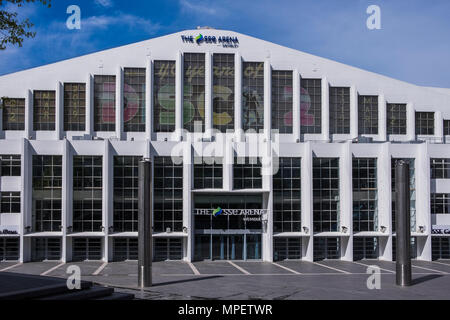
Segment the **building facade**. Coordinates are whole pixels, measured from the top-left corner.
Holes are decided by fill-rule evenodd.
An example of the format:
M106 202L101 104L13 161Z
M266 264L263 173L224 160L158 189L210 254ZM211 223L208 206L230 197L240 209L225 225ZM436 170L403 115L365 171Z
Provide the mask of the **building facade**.
M82 260L132 260L137 258L137 232L138 164L141 158L151 158L153 170L154 260L265 260L301 259L309 261L325 259L359 260L364 258L395 260L394 169L396 160L404 159L410 164L411 242L413 257L422 260L450 258L450 145L446 144L450 135L450 90L416 86L230 31L207 29L185 31L0 77L0 157L1 163L0 260L36 261L49 260L73 261Z

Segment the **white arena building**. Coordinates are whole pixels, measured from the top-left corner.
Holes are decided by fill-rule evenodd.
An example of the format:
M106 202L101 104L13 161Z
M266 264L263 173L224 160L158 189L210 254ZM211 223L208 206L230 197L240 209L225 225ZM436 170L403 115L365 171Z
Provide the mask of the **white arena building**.
M368 259L394 260L395 255L394 183L392 172L396 160L403 159L410 163L411 243L413 257L421 260L450 259L450 145L445 144L450 134L450 89L420 87L231 31L199 28L95 53L0 77L0 155L1 163L0 260L36 261L59 260L63 262L85 260L119 261L137 259L137 165L141 158L151 158L153 169L153 231L155 260L253 260L274 261L288 259L318 260L325 259L357 260Z

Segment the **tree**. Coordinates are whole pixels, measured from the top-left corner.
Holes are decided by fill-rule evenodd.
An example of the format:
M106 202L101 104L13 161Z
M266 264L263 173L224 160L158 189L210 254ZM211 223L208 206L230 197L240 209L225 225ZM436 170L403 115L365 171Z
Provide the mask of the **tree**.
M6 11L4 6L9 3L18 7L19 8L28 3L40 2L41 3L49 8L51 7L51 0L0 0L0 50L5 50L8 43L13 45L17 45L21 48L24 38L34 38L37 33L30 30L34 25L29 19L21 20L17 18L18 12L10 12Z

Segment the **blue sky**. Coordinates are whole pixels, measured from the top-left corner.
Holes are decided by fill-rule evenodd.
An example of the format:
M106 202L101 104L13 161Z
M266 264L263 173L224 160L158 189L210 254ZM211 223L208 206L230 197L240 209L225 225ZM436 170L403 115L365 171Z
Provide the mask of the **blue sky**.
M205 25L212 26L218 29L228 29L371 71L420 85L450 88L450 1L446 0L295 0L197 0L132 1L118 0L54 0L50 9L37 4L28 4L18 10L21 16L30 18L35 24L36 39L26 40L22 48L10 47L0 53L0 75L17 71L89 53ZM67 7L73 3L81 7L82 30L68 30L65 24ZM380 6L382 30L368 30L366 26L367 7L373 4Z

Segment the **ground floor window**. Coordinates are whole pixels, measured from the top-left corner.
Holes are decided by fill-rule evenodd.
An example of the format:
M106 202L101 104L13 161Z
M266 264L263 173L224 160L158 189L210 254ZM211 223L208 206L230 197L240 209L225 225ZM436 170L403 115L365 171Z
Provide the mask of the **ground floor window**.
M273 260L278 261L292 259L301 259L302 255L302 243L301 238L274 238Z
M113 253L114 261L139 260L138 259L138 238L115 238L113 242Z
M103 258L102 251L102 238L73 238L73 261L96 260L100 260Z
M313 248L314 254L314 260L338 259L340 259L340 238L334 237L314 237L314 244Z
M61 258L61 238L32 238L32 261L58 260L62 259Z
M261 234L195 234L195 247L194 252L195 260L256 260L261 259L262 250L261 249Z
M4 238L0 238L0 261L12 261L19 260L19 247L20 239L18 238L6 237Z
M448 237L433 237L432 240L432 258L433 260L444 259L450 259L450 238Z
M177 260L181 260L183 256L183 242L181 238L154 238L153 259L154 261Z
M411 241L410 252L412 260L417 258L417 241L416 237L411 237ZM393 261L396 261L396 239L395 235L392 239L392 253Z
M379 242L377 237L353 237L353 256L354 260L371 259L378 259L379 255Z

